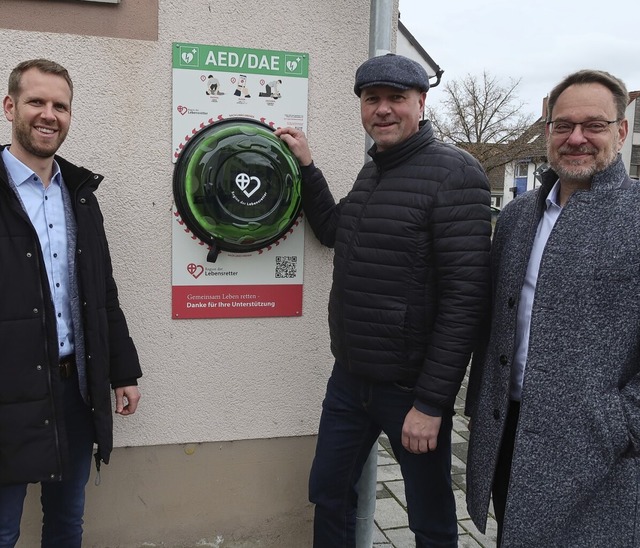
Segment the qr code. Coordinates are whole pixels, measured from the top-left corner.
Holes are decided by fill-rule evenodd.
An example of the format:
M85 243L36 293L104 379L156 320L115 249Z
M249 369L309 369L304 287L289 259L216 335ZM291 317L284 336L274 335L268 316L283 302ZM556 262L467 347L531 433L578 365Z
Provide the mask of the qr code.
M276 261L275 278L295 278L297 273L297 256L276 256Z

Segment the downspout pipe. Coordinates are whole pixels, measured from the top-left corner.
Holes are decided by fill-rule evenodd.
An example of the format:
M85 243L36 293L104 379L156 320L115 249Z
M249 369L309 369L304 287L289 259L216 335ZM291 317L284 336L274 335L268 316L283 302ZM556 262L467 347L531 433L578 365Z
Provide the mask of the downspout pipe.
M356 548L371 548L373 544L373 537L375 525L374 521L376 501L377 467L377 455L378 445L376 441L373 446L364 467L356 488L358 493L358 503L356 515ZM394 16L395 12L394 5L397 0L372 0L370 14L369 53L369 58L392 52L392 43ZM365 142L365 164L369 159L367 152L373 144L372 139L367 135Z
M369 43L369 58L387 54L392 52L392 44L394 13L394 4L399 0L371 0ZM372 139L367 135L365 141L365 163L370 160L367 152L373 144ZM356 548L365 548L359 546Z

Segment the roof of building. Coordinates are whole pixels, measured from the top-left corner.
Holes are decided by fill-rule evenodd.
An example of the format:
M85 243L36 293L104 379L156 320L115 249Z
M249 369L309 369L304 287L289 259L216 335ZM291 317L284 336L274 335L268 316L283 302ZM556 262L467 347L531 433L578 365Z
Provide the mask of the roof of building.
M546 123L546 118L542 115L528 128L518 140L523 144L523 152L522 159L525 160L528 158L541 158L546 157L546 141L545 137Z
M431 87L435 87L440 83L441 77L444 71L433 59L427 52L419 42L401 21L398 17L398 30L415 51L416 55L426 64L428 68L427 70L431 77L431 73L436 77L436 82L430 84Z

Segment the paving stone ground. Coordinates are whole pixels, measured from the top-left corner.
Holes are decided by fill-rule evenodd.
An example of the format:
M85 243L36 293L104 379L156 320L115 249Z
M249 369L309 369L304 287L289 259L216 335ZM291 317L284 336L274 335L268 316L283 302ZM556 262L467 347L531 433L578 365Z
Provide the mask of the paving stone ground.
M375 527L373 543L374 548L410 548L415 546L415 539L408 526L404 487L399 466L396 461L387 438L383 433L378 442L377 491L375 517ZM486 534L480 533L473 524L466 509L465 497L466 487L466 464L469 432L467 426L468 421L463 413L466 390L466 378L457 397L455 406L456 414L453 420L452 445L452 478L457 511L459 538L458 544L459 548L495 548L497 527L493 514L489 516Z

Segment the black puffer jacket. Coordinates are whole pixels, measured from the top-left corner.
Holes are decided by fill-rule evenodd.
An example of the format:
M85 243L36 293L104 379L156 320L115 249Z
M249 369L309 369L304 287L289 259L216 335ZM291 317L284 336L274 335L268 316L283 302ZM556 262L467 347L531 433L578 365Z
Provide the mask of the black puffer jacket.
M479 163L464 151L436 140L430 123L426 122L416 134L400 145L378 154L373 147L370 154L374 160L365 165L348 195L337 205L321 172L312 165L303 169L303 207L313 231L322 243L335 249L333 282L329 306L329 321L332 351L337 361L355 374L377 381L391 381L414 387L419 410L451 409L468 363L489 300L490 196L488 181Z
M6 170L0 155L0 348L2 352L0 359L0 484L32 482L63 479L68 471L67 439L64 422L59 419L61 410L56 321L45 268L37 235L8 181ZM103 177L56 157L71 196L77 223L77 270L82 303L88 387L96 432L99 459L108 462L113 443L112 437L111 387L134 385L141 374L137 353L129 334L126 322L119 305L101 213L94 192Z

